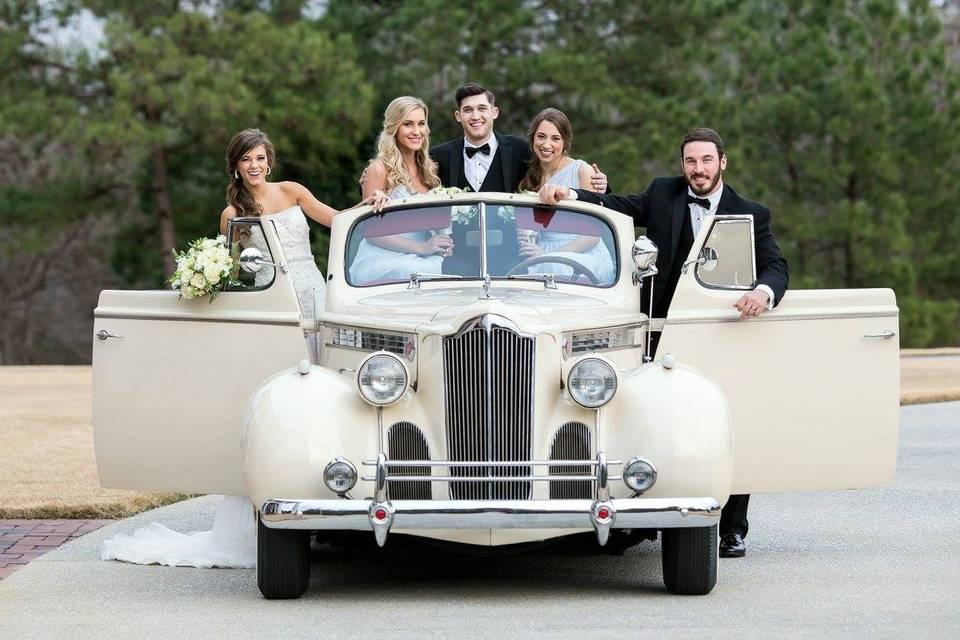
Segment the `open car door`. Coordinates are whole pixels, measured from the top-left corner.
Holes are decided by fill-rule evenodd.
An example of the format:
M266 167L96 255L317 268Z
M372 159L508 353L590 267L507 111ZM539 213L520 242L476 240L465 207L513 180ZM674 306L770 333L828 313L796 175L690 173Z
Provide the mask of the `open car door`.
M717 261L691 265L681 277L668 312L656 357L672 352L680 362L702 371L721 386L729 402L735 456L732 494L879 487L894 483L899 413L899 363L898 310L892 289L819 290L788 291L778 307L749 320L741 320L733 304L754 285L755 273L752 217L748 216L715 216L706 220L687 260L703 255L701 247L713 248Z
M269 376L308 357L296 292L289 276L280 269L266 264L255 274L241 274L244 283L220 294L211 304L208 299L180 300L176 291L102 291L95 313L93 349L93 418L96 454L101 483L103 487L245 495L240 458L242 421L251 392ZM242 245L258 247L266 261L280 263L284 260L271 219L238 219L231 222L230 235L234 252Z

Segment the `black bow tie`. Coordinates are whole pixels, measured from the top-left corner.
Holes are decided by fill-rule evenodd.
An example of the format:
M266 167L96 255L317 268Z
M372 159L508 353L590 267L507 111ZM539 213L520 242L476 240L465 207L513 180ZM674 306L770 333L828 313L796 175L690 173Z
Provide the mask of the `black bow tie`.
M697 198L693 196L688 194L686 200L688 204L692 203L700 206L708 211L712 208L709 199L701 198Z
M473 158L477 153L481 153L485 155L490 155L490 145L486 143L478 147L465 146L465 152L468 158Z

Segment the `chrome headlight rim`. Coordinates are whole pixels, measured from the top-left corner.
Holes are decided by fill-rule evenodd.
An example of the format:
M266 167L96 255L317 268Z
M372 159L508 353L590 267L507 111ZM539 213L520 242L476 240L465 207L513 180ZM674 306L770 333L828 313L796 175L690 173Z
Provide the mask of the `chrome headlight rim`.
M390 352L381 350L373 353L364 358L357 370L355 381L356 388L361 398L370 405L377 407L385 407L394 404L401 399L406 392L410 385L410 375L406 365L400 357ZM367 372L367 368L374 360L383 359L390 359L399 366L403 373L403 384L399 386L397 391L386 399L380 400L371 397L366 394L362 380Z
M355 487L358 480L359 476L356 466L349 460L340 456L336 456L324 467L323 474L323 480L328 489L339 495L345 494ZM331 469L337 465L341 465L347 467L352 480L349 486L344 489L338 489L331 485L328 479Z
M611 362L604 358L595 356L586 356L579 359L571 365L566 378L566 386L567 392L571 399L579 405L588 409L598 409L608 404L615 397L619 387L619 377L616 369ZM577 395L571 382L572 379L579 368L590 363L598 363L607 369L614 383L607 396L599 402L587 402Z
M656 483L658 475L656 467L650 460L642 456L634 456L623 465L622 470L622 478L625 485L637 494L640 495L650 490ZM629 479L633 479L634 475L628 471L634 464L642 464L649 468L649 483L642 487L631 483Z

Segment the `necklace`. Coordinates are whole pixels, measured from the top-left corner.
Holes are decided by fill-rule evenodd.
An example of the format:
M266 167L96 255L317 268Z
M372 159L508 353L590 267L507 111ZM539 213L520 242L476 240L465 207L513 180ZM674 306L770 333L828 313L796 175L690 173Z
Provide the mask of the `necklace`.
M548 176L552 177L553 176L562 169L566 167L569 163L570 159L564 155L561 159L556 169L552 170L547 170Z

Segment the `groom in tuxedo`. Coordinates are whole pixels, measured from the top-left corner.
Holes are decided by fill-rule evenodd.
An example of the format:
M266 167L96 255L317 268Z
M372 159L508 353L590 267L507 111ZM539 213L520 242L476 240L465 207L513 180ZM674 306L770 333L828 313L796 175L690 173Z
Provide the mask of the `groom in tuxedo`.
M458 88L455 95L457 106L454 117L462 126L464 136L430 148L430 154L438 164L441 183L447 187L468 188L474 192L487 191L514 193L526 172L531 155L529 144L525 139L515 136L494 133L493 126L499 112L493 93L478 83L468 83Z
M721 180L727 161L720 135L708 128L698 128L687 133L680 144L682 176L655 178L643 193L625 196L595 193L584 190L572 190L548 184L540 190L540 198L545 204L555 205L564 198L578 199L605 206L632 216L636 226L645 227L647 236L659 247L657 263L659 272L654 278L654 295L652 317L665 318L681 273L681 269L705 216L709 214L747 214L754 218L757 282L753 290L746 293L734 304L742 318L756 317L778 304L787 289L789 270L771 231L769 209L740 196ZM747 509L749 495L732 495L723 509L720 524L720 556L725 557L742 557L745 553L744 539L748 532Z
M527 170L531 152L528 142L520 137L495 133L492 128L499 113L493 93L478 83L468 83L458 88L455 95L457 106L454 117L462 126L464 136L430 148L430 154L438 164L440 181L444 187L457 187L475 192L486 191L514 193ZM488 233L501 227L500 234L492 235L489 252L492 275L505 275L496 271L496 265L511 265L519 250L515 234L499 219L490 219ZM443 262L443 272L464 275L479 273L479 257L475 251L467 248L465 231L454 224L453 241L458 250Z

